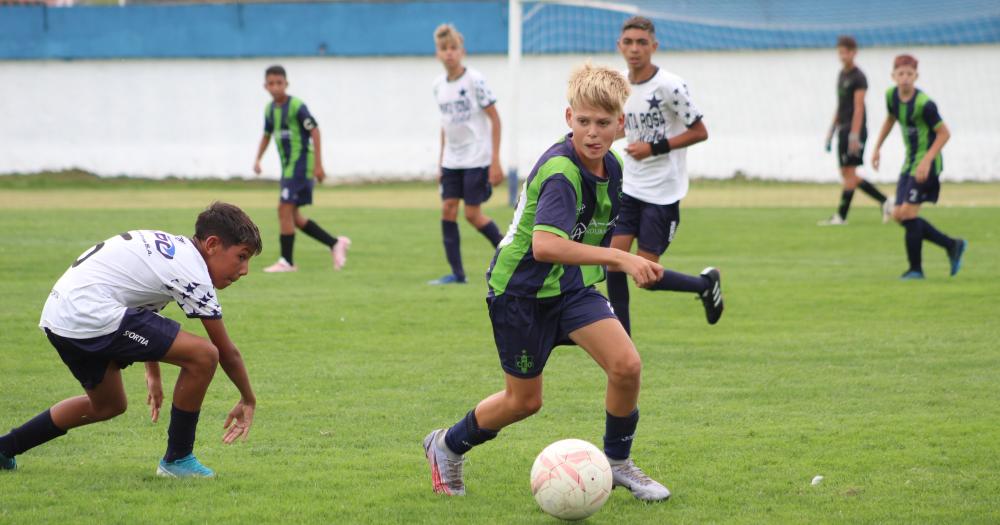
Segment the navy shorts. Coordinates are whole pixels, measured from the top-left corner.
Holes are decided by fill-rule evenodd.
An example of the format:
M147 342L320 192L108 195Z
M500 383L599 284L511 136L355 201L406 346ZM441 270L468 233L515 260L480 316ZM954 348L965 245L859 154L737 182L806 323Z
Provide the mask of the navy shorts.
M679 201L665 205L650 204L623 193L617 224L614 229L613 235L631 235L637 237L639 249L659 256L665 252L673 240L680 222L679 207Z
M45 328L48 339L58 352L62 360L85 389L92 390L101 383L110 362L115 362L120 368L124 368L137 361L159 361L166 353L175 340L180 328L179 323L150 311L130 308L126 312L116 332L95 338L77 339L62 337Z
M550 298L537 298L503 295L487 298L487 304L502 368L508 374L522 378L532 378L541 374L554 346L575 344L568 338L571 332L601 320L616 317L607 299L592 286Z
M867 134L867 130L863 128L860 137L861 147L855 156L848 152L849 140L849 130L842 128L838 135L838 155L839 165L842 167L855 166L859 166L863 165L863 158Z
M938 199L940 190L940 184L938 176L931 174L922 184L917 182L915 177L905 173L900 175L896 191L896 205L900 205L905 203L916 204L927 202L936 203Z
M488 172L488 167L480 168L456 169L441 168L441 174L440 191L442 200L449 199L463 199L467 205L479 205L488 200L492 194L492 187L489 181Z
M297 206L304 206L312 203L313 195L314 179L303 177L281 178L281 185L280 202L285 203L291 203Z

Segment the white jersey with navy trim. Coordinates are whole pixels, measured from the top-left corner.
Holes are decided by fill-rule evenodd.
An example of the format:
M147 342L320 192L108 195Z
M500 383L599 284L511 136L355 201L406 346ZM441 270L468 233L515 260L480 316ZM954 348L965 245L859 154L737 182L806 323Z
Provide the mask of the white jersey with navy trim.
M44 306L39 325L60 336L77 339L100 337L116 331L127 308L138 308L158 312L174 300L188 317L221 318L222 310L205 261L191 239L159 231L133 230L110 238L86 250L56 282Z
M446 75L442 75L435 80L433 89L435 98L441 113L441 124L445 137L442 167L452 169L463 169L485 167L492 163L492 136L490 122L484 110L495 103L496 99L480 71L467 67L461 77L449 82Z
M649 80L636 84L631 84L632 91L625 105L625 136L629 144L639 141L651 143L679 135L703 117L689 95L688 87L681 77L659 69ZM687 195L689 184L686 168L686 148L681 148L665 154L648 157L640 161L624 154L624 193L647 203L664 205L675 203Z

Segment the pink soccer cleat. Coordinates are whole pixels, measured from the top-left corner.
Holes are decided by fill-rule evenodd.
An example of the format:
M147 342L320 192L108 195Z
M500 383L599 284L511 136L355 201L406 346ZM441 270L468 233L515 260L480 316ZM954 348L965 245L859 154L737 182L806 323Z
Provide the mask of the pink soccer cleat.
M289 263L282 257L277 262L270 266L263 269L263 272L268 273L278 273L293 272L297 271L297 267Z
M347 260L347 252L351 245L351 240L347 237L341 236L337 238L337 242L331 250L333 261L334 269L339 271L343 268Z

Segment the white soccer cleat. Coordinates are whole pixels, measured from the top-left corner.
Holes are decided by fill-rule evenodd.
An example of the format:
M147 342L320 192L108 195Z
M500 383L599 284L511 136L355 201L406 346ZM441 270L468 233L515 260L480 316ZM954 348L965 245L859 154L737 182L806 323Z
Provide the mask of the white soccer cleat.
M884 224L889 223L892 219L893 212L894 206L892 199L887 199L882 205L882 223Z
M341 236L337 238L337 242L331 250L334 265L334 269L338 271L342 269L346 263L347 259L347 252L351 245L351 240L347 237Z
M446 446L438 441L442 441L447 429L438 429L426 436L423 442L424 452L429 464L432 476L432 484L434 492L451 496L465 496L463 473L464 456L457 460L451 459L446 452L439 447Z
M293 272L297 271L297 267L289 263L282 257L274 264L263 269L263 273L278 273Z
M819 221L817 224L820 226L840 226L847 225L847 221L838 214L836 213L827 219Z
M629 458L623 462L611 465L613 476L613 487L621 486L626 488L638 499L644 501L664 501L670 498L671 494L667 488L647 475Z

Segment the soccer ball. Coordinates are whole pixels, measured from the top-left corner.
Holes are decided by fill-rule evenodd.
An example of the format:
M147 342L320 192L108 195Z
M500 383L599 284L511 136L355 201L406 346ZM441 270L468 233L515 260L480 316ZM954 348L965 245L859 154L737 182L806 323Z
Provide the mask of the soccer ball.
M543 511L555 517L566 520L578 520L590 516L599 510L611 495L613 478L610 465L603 452L588 442L577 439L565 439L553 443L545 448L537 457L531 470L531 487L533 495Z

